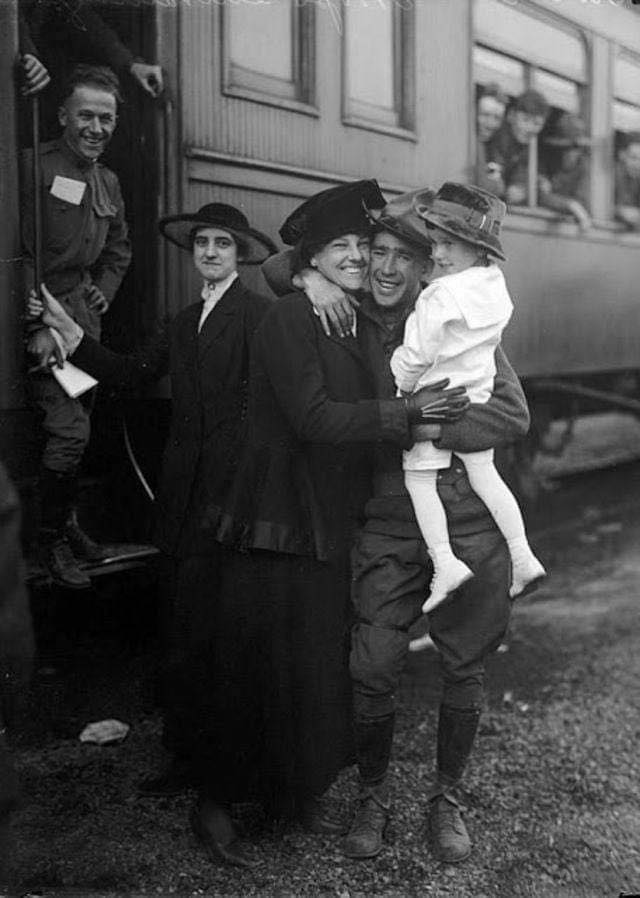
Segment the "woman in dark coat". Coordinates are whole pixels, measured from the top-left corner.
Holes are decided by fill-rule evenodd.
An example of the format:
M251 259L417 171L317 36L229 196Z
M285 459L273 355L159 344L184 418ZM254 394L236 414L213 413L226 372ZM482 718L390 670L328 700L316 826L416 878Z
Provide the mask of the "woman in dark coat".
M72 352L73 362L105 384L127 388L153 382L167 374L171 375L172 413L156 507L155 543L165 555L160 587L168 598L164 684L166 704L165 742L178 758L189 761L193 731L191 695L200 687L193 683L191 659L201 641L209 644L212 629L216 627L214 608L221 568L229 551L200 529L206 507L224 501L235 474L242 443L246 413L250 346L253 335L272 300L247 288L236 274L237 263L258 264L276 249L268 237L251 228L243 213L228 204L210 203L193 214L170 216L160 222L161 233L185 250L189 251L203 280L202 293L141 350L130 355L118 355L87 336L54 300L44 312L42 304L33 299L31 314L44 314L44 322L60 330Z
M247 443L228 503L210 505L204 525L224 543L242 549L227 565L216 609L219 636L199 660L199 678L208 685L199 692L201 817L216 803L256 797L276 816L299 815L313 831L338 831L321 812L318 799L351 758L350 684L347 666L350 598L349 550L364 502L370 494L368 447L376 440L408 445L410 422L423 419L419 400L409 412L404 400L375 401L370 373L353 334L344 339L327 336L304 294L295 292L279 300L267 313L256 334L252 350ZM385 201L374 181L363 181L330 189L310 199L292 214L280 232L285 242L296 243L299 269L311 265L352 294L358 294L367 275L369 224L362 205L381 208Z

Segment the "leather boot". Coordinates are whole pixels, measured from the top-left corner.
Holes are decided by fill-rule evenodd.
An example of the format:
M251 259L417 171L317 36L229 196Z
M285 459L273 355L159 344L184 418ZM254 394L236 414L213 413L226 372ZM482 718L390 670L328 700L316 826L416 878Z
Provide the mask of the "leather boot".
M428 809L428 826L432 850L438 859L446 863L458 863L464 860L471 854L471 844L469 836L461 816L458 802L450 793L442 793L431 798Z
M68 515L75 488L75 476L43 469L40 476L40 486L41 520L38 538L41 560L54 583L70 589L86 589L92 585L88 575L80 569L78 562L67 540L65 532L65 522Z
M362 786L359 796L355 815L350 829L344 844L344 852L347 857L362 859L374 858L382 851L384 834L390 815L390 804L386 784L382 782L376 786Z
M348 857L365 859L377 856L382 851L384 834L390 815L390 805L388 793L388 786L385 780L388 768L393 737L395 715L391 714L381 718L356 717L355 726L356 750L361 782L361 787L355 816L345 842L344 851Z
M76 506L72 507L65 523L65 536L75 556L83 561L94 563L100 563L110 556L111 552L110 548L99 544L92 539L80 526L78 520Z
M480 711L472 708L460 709L442 704L440 708L437 744L437 781L429 796L428 821L429 833L433 852L444 862L455 863L465 860L470 854L471 844L467 830L461 816L459 804L453 794L454 789L461 779L472 749L480 717Z

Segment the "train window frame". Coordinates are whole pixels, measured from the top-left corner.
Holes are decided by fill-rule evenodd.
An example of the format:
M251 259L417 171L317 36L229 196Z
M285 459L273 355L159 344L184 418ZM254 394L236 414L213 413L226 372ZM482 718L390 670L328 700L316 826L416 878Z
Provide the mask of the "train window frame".
M610 222L616 229L618 234L636 242L640 242L640 233L628 230L624 223L616 218L616 185L619 147L617 145L616 135L620 133L631 133L617 130L614 118L614 108L616 103L633 108L640 114L640 95L629 100L629 95L624 96L619 92L616 82L616 71L617 63L621 62L630 64L640 71L640 55L620 44L612 45L611 78L610 107L610 131L611 135L610 158L614 176L610 185ZM632 131L640 130L632 127Z
M291 9L292 47L293 58L292 63L293 77L291 81L248 69L233 62L231 55L231 10L225 2L220 5L221 35L222 95L229 97L245 100L292 111L318 118L320 114L316 99L316 13L314 4L304 3L293 0Z
M519 10L522 15L538 21L576 39L582 48L584 67L583 81L578 80L568 72L551 69L548 65L530 59L523 55L517 55L512 45L507 50L493 43L490 36L478 29L474 19L471 26L472 38L470 45L470 65L472 93L474 99L478 88L475 78L475 65L474 54L476 46L524 66L525 89L535 87L535 72L541 72L576 85L579 99L579 113L586 122L590 133L591 88L593 73L592 45L588 33L573 21L569 21L546 9L542 9L525 2ZM527 199L526 203L509 205L509 213L557 222L566 220L567 216L538 205L539 147L538 138L532 138L530 145ZM477 141L476 124L477 108L475 100L471 104L471 153L470 170L475 171L477 152ZM513 4L506 0L496 0L508 9L513 9ZM591 179L589 177L589 206L593 203Z
M342 20L342 78L342 104L341 121L343 125L389 136L417 143L415 106L416 102L415 80L416 76L416 36L414 3L396 2L389 4L392 14L392 50L394 113L398 120L394 124L382 108L368 107L349 96L348 60L347 55L347 17L349 10L349 0L342 0L341 12Z

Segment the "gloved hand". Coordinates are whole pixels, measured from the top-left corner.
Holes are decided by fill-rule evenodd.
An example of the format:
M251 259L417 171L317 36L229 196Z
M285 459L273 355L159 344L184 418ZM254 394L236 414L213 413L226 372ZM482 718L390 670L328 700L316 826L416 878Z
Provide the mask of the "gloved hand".
M403 396L407 413L409 425L424 424L449 423L458 420L471 404L463 386L447 389L449 378L426 386L411 394Z

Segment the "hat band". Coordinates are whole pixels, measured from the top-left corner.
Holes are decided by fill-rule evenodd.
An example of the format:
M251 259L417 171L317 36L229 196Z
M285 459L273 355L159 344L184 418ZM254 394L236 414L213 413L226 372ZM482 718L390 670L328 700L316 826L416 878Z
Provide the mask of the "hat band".
M454 217L462 220L475 229L490 234L498 236L500 232L500 221L494 218L488 213L484 213L460 204L440 199L436 199L425 211L432 214Z

